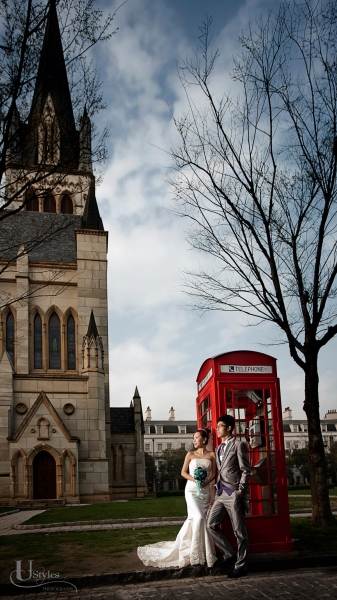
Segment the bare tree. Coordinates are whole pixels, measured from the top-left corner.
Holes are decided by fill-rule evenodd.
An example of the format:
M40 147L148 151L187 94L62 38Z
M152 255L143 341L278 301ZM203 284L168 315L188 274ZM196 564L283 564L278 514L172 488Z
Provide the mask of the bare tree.
M72 226L72 220L65 215L55 220L40 221L30 234L20 226L19 214L31 199L33 191L38 201L51 194L72 173L86 174L81 180L82 189L89 189L94 179L95 167L105 159L108 127L99 135L90 120L104 105L100 75L90 56L91 49L99 43L109 40L114 33L112 24L115 14L104 17L102 11L96 8L93 0L0 0L0 13L3 23L0 51L0 214L1 229L0 250L0 274L10 269L15 260L29 254L43 244L48 243L64 230ZM48 49L44 46L45 32L48 25L50 29L49 43L53 48L55 63L55 75L59 77L64 105L58 107L57 128L67 133L61 137L60 131L43 132L44 145L36 141L37 119L43 94L39 86L43 76L44 63L48 58ZM28 293L40 293L43 288L55 283L63 274L54 270L52 274L47 270L41 273L41 284ZM2 290L0 294L0 308L15 301L24 302L28 297L11 297ZM58 285L46 290L46 294L53 295L63 288ZM57 17L51 28L51 16L57 8ZM55 121L50 120L50 128L55 127ZM78 147L80 156L73 150ZM92 147L91 138L96 141Z
M310 470L313 509L312 524L321 526L335 523L329 503L326 462L320 425L318 359L319 350L337 334L337 306L336 301L337 247L336 180L337 158L337 71L336 67L337 5L329 0L305 1L282 4L276 15L271 14L240 38L242 52L234 61L232 78L242 92L238 99L225 93L219 100L212 89L217 73L218 52L212 53L210 47L210 20L201 30L201 46L194 59L183 62L179 75L186 92L189 110L183 117L174 119L181 141L172 151L176 172L171 181L176 201L176 213L191 220L189 239L191 246L214 259L214 268L187 274L186 291L194 307L203 310L239 311L258 322L265 321L278 325L281 343L287 343L291 356L305 374L305 398L303 407L308 419ZM206 102L194 101L193 92L196 88Z

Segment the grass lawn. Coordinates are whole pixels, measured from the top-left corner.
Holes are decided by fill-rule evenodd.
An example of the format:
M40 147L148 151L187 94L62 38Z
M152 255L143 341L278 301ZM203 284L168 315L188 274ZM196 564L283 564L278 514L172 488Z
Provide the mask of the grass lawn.
M186 516L186 506L184 497L180 496L145 499L119 503L111 503L74 507L67 507L55 509L50 509L30 519L26 524L41 524L84 521L112 519L128 519L146 517L165 517ZM290 510L296 510L311 507L311 497L293 497L307 495L300 493L304 490L299 490L298 493L289 494L289 500ZM330 491L330 495L332 507L337 507L337 495L333 493L336 489Z
M292 537L297 540L295 544L296 548L300 556L320 555L337 554L337 524L333 527L315 528L310 526L310 518L294 518L289 520L291 521L291 527Z
M288 492L289 497L294 496L302 496L309 495L310 497L310 489L306 490L293 490L289 489ZM335 487L331 489L330 488L329 493L330 497L333 496L337 496L337 487Z
M79 532L56 534L30 534L10 536L0 536L0 578L2 582L8 581L10 573L15 569L15 560L22 560L22 569L26 568L27 560L33 560L33 568L41 570L44 568L53 572L59 572L62 577L66 576L107 572L114 570L128 570L141 567L142 563L137 558L135 550L138 546L165 540L175 539L180 528L176 526L106 532Z
M15 567L15 560L22 560L22 568L25 568L26 560L34 560L34 569L48 569L54 572L59 572L62 577L85 574L129 570L144 568L137 557L136 552L137 546L175 538L180 528L176 526L168 526L157 528L114 531L108 532L82 532L51 534L26 534L11 536L0 536L0 565L1 581L8 581L9 575ZM291 519L292 536L296 539L296 548L300 556L331 554L337 554L337 525L332 528L311 528L309 518Z
M0 516L3 513L10 512L16 509L16 507L0 507Z
M92 520L119 519L126 519L150 517L164 517L187 516L185 497L164 497L158 498L144 499L120 503L112 503L54 509L50 509L30 519L27 524L45 523L72 522Z

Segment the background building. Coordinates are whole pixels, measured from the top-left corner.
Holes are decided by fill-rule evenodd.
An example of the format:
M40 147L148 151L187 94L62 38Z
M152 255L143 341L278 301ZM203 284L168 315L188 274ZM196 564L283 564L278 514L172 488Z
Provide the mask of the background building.
M308 428L306 419L292 419L292 411L288 406L283 412L283 422L285 446L285 451L291 451L295 449L300 449L308 446ZM329 410L321 421L321 427L324 445L327 451L335 441L337 443L337 409Z
M183 420L175 421L175 411L172 406L169 412L169 416L167 420L152 420L150 406L145 410L144 437L144 448L146 452L152 455L155 461L157 469L160 470L161 456L164 450L181 449L187 451L192 449L193 434L197 426L196 420Z

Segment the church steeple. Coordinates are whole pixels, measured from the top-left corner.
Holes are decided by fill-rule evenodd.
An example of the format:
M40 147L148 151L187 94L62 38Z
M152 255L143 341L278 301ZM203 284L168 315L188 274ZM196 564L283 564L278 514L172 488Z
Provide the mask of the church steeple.
M34 148L30 148L31 161L34 165L41 160L41 151L38 147L41 143L41 125L46 118L51 119L51 113L55 121L55 127L59 132L59 159L62 165L68 168L78 168L79 150L78 132L76 130L69 87L56 8L55 0L50 0L49 11L41 54L31 109L28 122L29 139Z
M103 223L99 211L95 194L95 187L93 183L89 189L88 195L84 209L83 216L83 229L100 230L104 230Z

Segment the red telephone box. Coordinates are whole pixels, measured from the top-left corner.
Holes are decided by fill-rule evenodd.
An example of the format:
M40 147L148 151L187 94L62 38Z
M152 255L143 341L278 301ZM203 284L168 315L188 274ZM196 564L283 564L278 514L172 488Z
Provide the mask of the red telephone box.
M212 429L212 442L214 448L222 441L217 437L215 427L218 418L223 414L231 414L235 419L235 436L246 442L251 466L251 474L249 500L250 510L246 517L251 552L288 552L294 550L294 543L291 538L283 431L279 379L277 378L276 359L263 353L248 351L235 351L222 354L206 360L201 367L197 379L198 392L197 403L197 417L198 427ZM224 527L225 533L235 546L235 541L230 524L225 520Z

